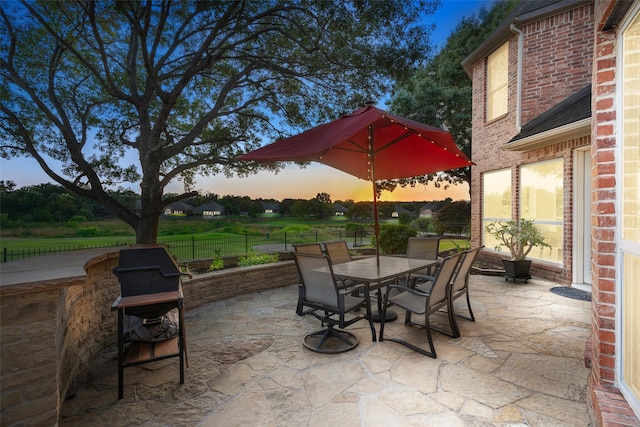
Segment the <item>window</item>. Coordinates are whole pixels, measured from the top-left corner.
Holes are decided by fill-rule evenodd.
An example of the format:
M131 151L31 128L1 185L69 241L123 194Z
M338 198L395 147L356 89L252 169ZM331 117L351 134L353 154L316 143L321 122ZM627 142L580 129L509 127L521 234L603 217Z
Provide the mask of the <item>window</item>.
M622 164L618 188L621 216L620 232L621 274L618 285L621 292L619 307L621 330L620 342L622 350L617 363L618 369L617 376L620 380L620 389L637 415L640 416L640 310L640 282L637 278L640 274L640 124L638 120L640 108L640 9L637 5L622 31L621 56L621 79L620 96L617 109L620 113L619 123L620 155Z
M486 234L485 229L488 224L495 221L504 222L512 219L511 210L512 191L511 190L511 169L488 172L483 174L483 185L482 194L483 206L482 217L483 243L486 247L491 248L495 247L498 242L495 238Z
M507 42L488 57L487 64L487 121L489 121L506 114L508 106L508 44Z
M558 263L562 263L563 243L563 163L562 158L520 166L520 217L534 221L536 226L545 237L546 242L550 244L552 248L533 248L529 254L530 258L540 259Z

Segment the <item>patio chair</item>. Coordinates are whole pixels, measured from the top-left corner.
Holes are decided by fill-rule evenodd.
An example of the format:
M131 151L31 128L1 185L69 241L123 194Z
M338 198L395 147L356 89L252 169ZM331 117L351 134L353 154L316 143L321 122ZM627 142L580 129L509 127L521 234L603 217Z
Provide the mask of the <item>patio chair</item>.
M291 245L294 247L295 252L306 253L316 254L321 255L324 253L322 247L323 246L319 243L306 243L302 244L295 244Z
M436 352L431 334L432 329L452 337L457 338L457 332L454 325L453 314L451 307L451 283L463 254L457 254L450 257L444 258L435 274L431 287L427 290L407 288L397 285L389 285L385 294L382 319L380 330L380 342L384 341L385 316L388 305L392 303L406 310L405 319L405 326L420 326L425 328L430 351L425 350L398 338L386 338L386 340L396 342L422 354L433 358L437 358ZM435 327L430 323L430 316L446 306L451 333ZM410 316L414 313L426 316L424 325L412 322ZM391 290L400 291L397 295L391 296Z
M294 254L296 265L302 281L300 299L303 307L310 308L303 314L311 314L320 320L326 328L306 335L303 341L304 347L314 352L327 353L339 353L351 350L358 345L358 340L355 335L342 329L364 319L368 321L372 335L372 341L376 341L376 334L371 318L371 304L369 294L365 291L362 297L353 297L352 292L363 285L358 285L352 288L342 289L338 287L329 258L325 255L304 254L295 252ZM355 315L347 320L346 315L360 306L364 301L366 308L366 315Z
M475 317L471 308L469 292L469 278L472 266L479 252L484 246L481 246L464 252L465 256L459 265L459 269L454 278L452 283L451 300L451 307L454 317L453 319L458 337L460 334L455 317L457 317L475 322ZM469 317L455 312L453 305L454 301L464 295L466 296Z
M409 237L407 244L406 258L430 260L439 260L439 247L440 237ZM429 268L411 274L407 279L408 283L412 282L413 286L418 282L428 281L433 279L433 270Z
M302 243L300 244L293 244L295 252L302 253L306 253L320 255L324 254L321 243ZM302 300L303 299L299 298L296 310L296 313L301 316L305 314L303 311ZM302 279L299 275L299 295L302 295L301 289L302 285Z
M119 252L118 266L114 267L113 271L121 285L121 293L112 305L111 310L118 313L118 398L122 400L124 392L124 368L169 358L179 357L179 383L184 384L184 367L186 362L188 367L183 298L180 278L190 273L183 273L173 256L162 246L143 246L135 248L124 249Z
M343 240L338 240L340 241L323 242L326 251L333 265L339 264L352 261L352 257L351 257L347 243Z
M335 241L323 242L324 247L327 254L333 266L334 265L349 262L353 260L349 251L347 243L343 240ZM337 279L338 283L340 287L351 287L355 285L355 284L352 280L348 279L347 280ZM361 291L359 288L356 292L359 294ZM359 296L358 294L353 296Z

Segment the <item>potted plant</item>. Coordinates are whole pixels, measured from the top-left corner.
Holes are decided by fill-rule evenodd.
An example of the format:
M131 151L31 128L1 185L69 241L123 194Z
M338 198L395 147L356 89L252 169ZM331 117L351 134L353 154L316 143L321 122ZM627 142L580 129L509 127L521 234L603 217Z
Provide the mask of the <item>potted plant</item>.
M513 279L514 283L518 280L522 280L526 283L531 277L529 273L530 269L531 261L525 258L534 247L545 247L552 248L549 244L545 242L543 234L536 227L532 220L520 219L520 221L513 220L506 222L493 222L487 225L485 230L499 242L495 247L496 251L501 251L503 247L508 247L512 258L502 260L506 273L505 280Z

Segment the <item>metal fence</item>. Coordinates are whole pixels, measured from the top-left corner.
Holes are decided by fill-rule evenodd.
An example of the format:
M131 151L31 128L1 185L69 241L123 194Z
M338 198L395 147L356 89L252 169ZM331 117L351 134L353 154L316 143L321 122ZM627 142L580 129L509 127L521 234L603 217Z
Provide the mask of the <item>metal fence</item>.
M270 233L259 235L242 234L223 236L193 236L186 238L170 238L160 237L157 243L167 245L171 253L180 261L243 255L254 251L272 253L291 251L294 243L305 243L335 240L346 240L352 247L366 246L370 244L365 227L359 227L355 232L347 234L343 231L333 232L317 232L301 234L283 233ZM40 249L23 249L9 250L5 247L2 254L2 262L12 261L30 257L78 250L111 247L126 246L132 242L116 242L108 245L87 245L52 247Z

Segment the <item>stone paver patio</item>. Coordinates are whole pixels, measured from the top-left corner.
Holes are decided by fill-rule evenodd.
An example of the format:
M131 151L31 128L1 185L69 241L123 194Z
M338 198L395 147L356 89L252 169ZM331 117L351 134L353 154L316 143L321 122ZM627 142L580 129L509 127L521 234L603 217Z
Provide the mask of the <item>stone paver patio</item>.
M590 328L590 303L562 297L548 292L555 284L534 279L527 284L505 282L502 277L471 276L471 293L476 322L458 321L463 337L456 339L433 332L438 359L425 357L393 342L372 343L367 322L359 322L350 328L361 340L354 351L337 355L315 354L303 348L301 340L306 333L319 329L319 322L310 316L299 317L295 314L296 286L228 299L187 311L188 367L184 385L179 385L177 358L125 369L125 398L117 400L116 346L108 348L78 376L75 397L64 402L60 426L112 426L133 425L156 426L558 426L588 426L591 422L586 403L589 370L584 367L584 349ZM404 327L398 319L385 327L385 337L404 335L405 339L427 345L424 330ZM461 309L466 306L462 298L455 302Z

